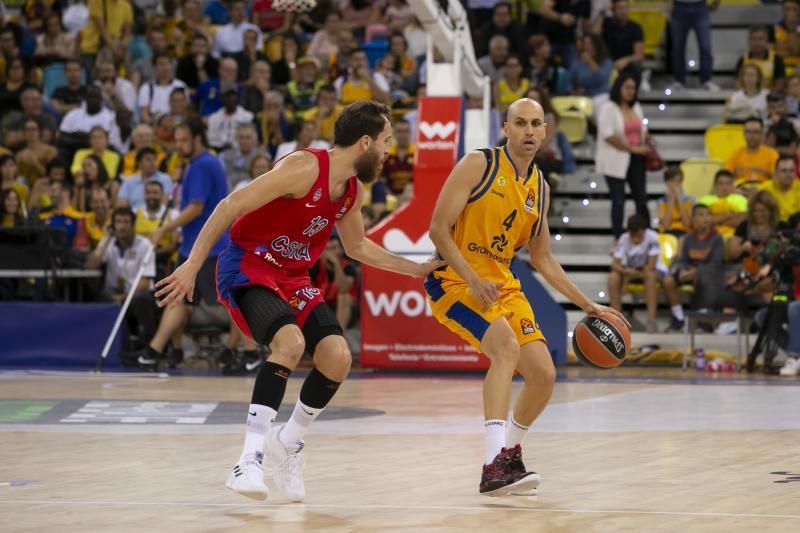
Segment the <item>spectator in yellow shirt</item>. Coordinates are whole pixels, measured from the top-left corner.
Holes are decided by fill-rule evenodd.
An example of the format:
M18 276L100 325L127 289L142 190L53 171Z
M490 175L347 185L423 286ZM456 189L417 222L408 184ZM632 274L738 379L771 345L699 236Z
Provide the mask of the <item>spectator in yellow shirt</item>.
M795 158L791 156L781 156L776 165L775 171L771 180L761 184L758 189L769 191L775 198L779 207L780 221L784 222L788 222L790 216L800 211L800 182L795 178L796 168Z
M718 232L725 238L732 236L737 226L747 219L748 201L746 197L736 192L733 175L729 170L721 169L715 174L713 193L700 198L699 203L708 206L711 212L712 224Z
M739 149L733 153L725 164L725 168L734 174L737 188L750 188L769 180L779 156L776 150L763 144L764 140L764 125L760 118L748 118L744 124L744 131L746 146Z
M344 107L337 102L337 95L335 87L328 84L321 86L317 96L317 105L305 112L303 120L316 123L318 127L318 138L332 144L333 140L334 124L343 111Z
M132 145L130 149L123 157L123 166L121 174L123 179L134 175L139 172L137 161L137 154L140 149L147 147L152 148L156 154L156 163L157 167L161 167L166 155L162 148L154 143L153 128L146 124L139 124L133 130L131 135Z
M88 0L89 21L81 30L78 36L81 54L85 65L90 70L99 51L105 47L109 49L114 57L116 64L124 61L130 39L132 35L133 21L133 14L130 0Z
M90 148L79 149L74 155L71 167L71 172L73 176L82 171L83 161L90 155L95 155L101 160L110 179L116 178L118 174L120 163L120 155L116 152L108 148L109 144L108 134L105 129L99 126L95 126L90 130L89 137Z
M86 215L85 220L85 227L89 240L91 249L94 250L104 235L111 223L111 201L108 190L103 187L93 187L91 190L90 202L91 212Z
M666 189L666 195L658 202L659 218L659 232L669 233L679 238L691 230L691 213L695 202L693 197L685 194L682 189L683 174L678 166L670 166L665 170L664 177Z

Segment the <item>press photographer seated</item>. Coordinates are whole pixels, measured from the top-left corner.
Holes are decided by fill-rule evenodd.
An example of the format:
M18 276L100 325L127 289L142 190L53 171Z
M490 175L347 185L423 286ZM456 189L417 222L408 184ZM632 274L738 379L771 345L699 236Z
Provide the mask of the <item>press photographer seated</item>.
M135 214L129 207L118 207L113 212L111 225L97 247L88 257L86 263L86 268L95 269L105 265L105 277L100 299L122 304L137 277L138 272L142 269L142 276L138 283L126 317L130 332L137 333L145 343L154 335L156 327L156 308L154 299L150 291L155 273L155 254L151 253L152 245L149 240L135 233Z

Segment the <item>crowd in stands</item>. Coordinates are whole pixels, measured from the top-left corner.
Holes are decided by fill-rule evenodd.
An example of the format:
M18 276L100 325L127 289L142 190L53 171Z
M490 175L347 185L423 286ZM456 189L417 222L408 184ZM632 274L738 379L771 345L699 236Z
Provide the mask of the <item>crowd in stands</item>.
M408 201L412 196L416 99L426 94L426 34L405 0L318 0L313 11L301 13L274 10L271 1L213 0L25 0L18 11L0 9L0 221L5 228L44 225L63 229L79 266L104 267L105 277L96 299L120 301L142 265L145 273L131 308L131 326L146 343L155 337L158 353L171 352L173 363L179 360L180 320L160 317L148 296L153 282L168 273L191 246L193 229L214 207L208 201L192 219L185 213L194 200L219 198L268 171L276 160L297 149L331 147L334 123L346 104L370 98L392 106L395 143L362 211L368 228ZM605 177L612 202L611 217L615 247L608 294L617 308L627 281L642 280L647 305L649 331L654 331L658 286L665 290L673 313L672 330L683 327L681 286L694 285L691 308L734 308L741 302L726 300L723 270L751 256L785 224L798 224L794 215L800 208L797 120L800 116L800 77L794 71L800 59L800 2L784 0L782 19L769 27L755 27L748 32L748 49L737 66L738 87L726 105L724 120L744 124L745 146L724 163L706 197L692 198L682 192L680 168L666 168L666 190L652 230L645 178L652 143L638 93L651 90L642 27L629 18L628 1L546 0L539 2L467 1L478 65L492 82L492 107L500 117L514 100L528 95L543 104L549 129L536 161L548 179L575 171L575 157L551 98L566 95L585 96L593 101L597 173ZM674 0L669 17L672 90L686 86L686 42L690 29L696 33L700 51L700 80L703 88L713 92L710 14L720 3ZM358 266L346 259L334 240L312 273L343 324L354 325L358 318ZM201 152L217 160L224 174L224 192L188 184L187 173ZM667 267L660 255L661 234L680 238L678 257ZM625 183L632 192L636 213L624 226ZM189 149L180 149L180 132L190 135ZM148 241L155 245L155 253L143 264Z

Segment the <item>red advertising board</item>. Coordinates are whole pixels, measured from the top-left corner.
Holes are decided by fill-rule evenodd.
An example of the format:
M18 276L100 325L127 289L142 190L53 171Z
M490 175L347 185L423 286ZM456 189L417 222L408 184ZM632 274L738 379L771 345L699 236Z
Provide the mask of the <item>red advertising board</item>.
M361 311L362 320L361 359L362 366L410 368L475 369L488 368L488 360L474 349L435 320L431 315L421 280L375 269L365 265L363 269ZM389 250L420 262L430 257L435 249L427 234L434 206L443 184L457 160L461 131L462 99L455 97L422 97L418 105L416 140L417 150L413 173L414 192L412 200L370 231L369 237Z

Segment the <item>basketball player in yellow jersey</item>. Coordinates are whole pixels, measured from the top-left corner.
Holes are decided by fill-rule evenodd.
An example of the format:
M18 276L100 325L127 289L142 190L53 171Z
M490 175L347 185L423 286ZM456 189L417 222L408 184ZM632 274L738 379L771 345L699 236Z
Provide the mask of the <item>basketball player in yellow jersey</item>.
M486 375L483 389L486 455L479 492L488 495L533 494L541 478L534 472L526 472L521 455L521 443L527 430L549 401L556 375L550 354L531 307L510 270L515 251L525 244L529 246L531 263L550 285L587 313L615 312L611 309L594 303L574 285L551 253L546 215L549 203L547 184L532 161L545 136L545 124L542 106L531 99L520 99L511 104L504 127L507 146L468 153L455 167L442 188L432 219L430 237L447 266L430 274L424 284L435 319L489 357L491 365ZM514 370L523 376L525 384L508 422Z

